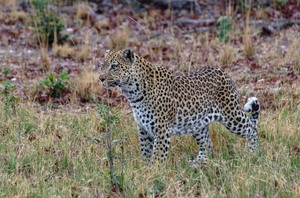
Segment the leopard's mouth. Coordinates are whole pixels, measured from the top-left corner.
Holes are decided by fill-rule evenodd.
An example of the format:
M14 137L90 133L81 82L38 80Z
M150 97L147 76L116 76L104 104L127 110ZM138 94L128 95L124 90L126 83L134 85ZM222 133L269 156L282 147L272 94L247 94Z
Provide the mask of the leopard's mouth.
M108 88L113 87L119 86L120 84L120 80L115 80L113 81L107 81L105 84L107 85L103 85Z

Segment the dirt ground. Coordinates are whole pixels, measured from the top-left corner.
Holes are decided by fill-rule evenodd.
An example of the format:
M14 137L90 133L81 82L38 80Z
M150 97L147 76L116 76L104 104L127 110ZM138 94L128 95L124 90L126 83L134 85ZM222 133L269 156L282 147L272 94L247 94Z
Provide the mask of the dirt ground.
M206 3L200 4L203 12L197 13L186 10L178 10L162 9L146 4L129 5L110 2L100 10L100 5L94 3L86 4L82 3L57 7L57 12L64 26L63 34L69 35L64 44L55 43L49 45L46 49L37 41L36 29L30 17L35 10L24 11L16 0L15 5L8 5L4 2L0 8L0 66L2 71L8 68L9 73L1 72L0 81L11 80L16 86L15 95L21 100L28 100L44 104L49 101L60 104L65 104L71 101L81 105L92 102L101 101L105 91L100 87L98 88L97 76L100 72L99 67L103 61L105 51L129 47L154 64L167 67L176 73L191 71L205 65L212 65L220 67L230 73L241 92L243 102L250 95L255 95L261 99L263 108L277 109L280 105L276 99L277 94L293 94L292 88L299 85L300 60L299 55L300 39L300 28L298 24L300 17L299 1L289 1L283 5L276 5L265 7L253 5L247 10L243 9L237 5L231 6L223 2L212 4ZM54 99L46 93L37 88L37 81L43 79L51 72L58 74L65 69L71 79L82 78L81 74L85 71L86 79L82 80L80 91L70 85L61 99ZM231 28L228 34L230 38L228 43L220 41L220 16L230 16ZM116 105L125 99L117 92L111 92L111 97L116 99L110 102ZM299 107L299 95L294 95L295 101L282 101ZM286 20L293 22L286 26L280 26L281 21ZM264 30L273 24L275 31L271 33ZM83 96L84 93L92 95L93 100Z

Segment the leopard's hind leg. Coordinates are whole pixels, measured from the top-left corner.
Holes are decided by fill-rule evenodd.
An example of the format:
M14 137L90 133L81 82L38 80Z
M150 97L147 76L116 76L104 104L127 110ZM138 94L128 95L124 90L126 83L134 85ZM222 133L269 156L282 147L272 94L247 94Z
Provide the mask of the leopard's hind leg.
M250 152L254 152L257 148L258 144L258 133L257 128L259 112L259 104L257 99L252 99L254 100L249 100L247 104L245 105L245 109L252 112L250 119L245 113L237 102L229 104L230 106L230 111L225 111L223 112L224 118L221 122L228 130L237 135L243 138L246 138L248 142Z
M214 113L207 114L202 120L201 128L197 129L195 133L193 133L193 136L197 143L199 147L199 152L196 158L190 162L193 162L191 163L198 162L206 163L207 161L208 154L213 155L213 146L209 133L209 124L214 121L219 121L223 120L223 115L219 113L216 112L218 111L211 111Z

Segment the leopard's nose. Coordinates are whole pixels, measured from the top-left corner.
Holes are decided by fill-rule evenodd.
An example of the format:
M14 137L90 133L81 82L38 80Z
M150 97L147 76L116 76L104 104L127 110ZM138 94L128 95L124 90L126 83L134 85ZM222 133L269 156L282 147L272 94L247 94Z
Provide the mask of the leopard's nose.
M105 77L104 76L100 76L99 79L102 83L103 82L105 81Z

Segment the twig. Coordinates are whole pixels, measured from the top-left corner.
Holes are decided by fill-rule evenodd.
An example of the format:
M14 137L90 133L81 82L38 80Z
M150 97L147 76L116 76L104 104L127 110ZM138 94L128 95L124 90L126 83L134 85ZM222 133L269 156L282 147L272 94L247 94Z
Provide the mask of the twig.
M149 31L145 31L147 30L138 22L134 19L132 17L128 16L128 18L134 22L144 31L148 38L149 38L150 38L149 34L150 36ZM149 40L150 40L151 39L149 39Z
M99 145L100 146L104 146L104 144L100 143L102 142L98 140L98 139L90 137L91 136L84 135L84 139L85 137L86 139Z
M107 142L109 153L109 157L108 155L110 167L110 180L112 185L114 186L115 184L113 183L114 171L114 165L112 147L112 131L110 115L110 107L108 102L106 106L107 122L107 127L109 134L109 138L106 140L109 142ZM108 90L106 90L106 94L108 97Z
M201 13L201 7L198 1L199 0L194 0L195 9L195 13L198 15L202 14Z
M99 198L99 195L98 190L99 189L95 188L95 198Z
M125 138L125 134L123 122L121 122L122 130L122 135L120 145L121 143L121 153L122 151L121 156L121 174L122 182L121 186L125 185L123 184L124 180L124 173L125 159L124 144Z

